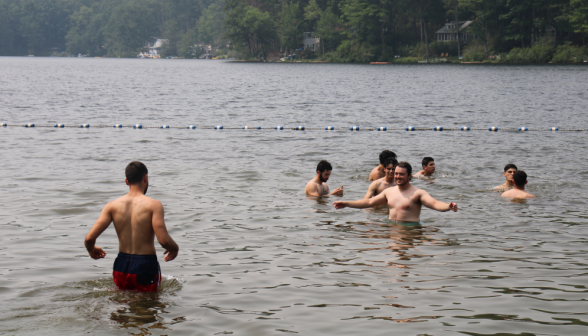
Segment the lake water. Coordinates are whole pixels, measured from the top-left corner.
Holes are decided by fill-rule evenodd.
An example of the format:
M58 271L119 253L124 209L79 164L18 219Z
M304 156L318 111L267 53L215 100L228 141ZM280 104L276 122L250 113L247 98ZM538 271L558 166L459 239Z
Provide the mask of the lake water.
M36 123L37 128L0 127L0 261L0 335L278 335L295 333L308 335L588 335L587 194L587 132L400 131L404 127L470 127L587 129L588 66L523 66L266 64L187 60L0 58L0 122L15 124ZM180 246L179 258L165 264L160 246L157 250L165 278L158 294L137 294L115 290L111 275L118 244L112 225L96 242L108 252L106 259L91 260L82 243L105 203L125 194L124 167L132 160L141 160L149 167L150 186L148 194L164 203L168 231ZM434 156L438 172L435 181L413 181L440 201L457 201L460 211L441 213L424 208L419 226L388 223L386 210L333 209L331 201L360 199L368 188L368 176L382 150L391 149L417 169L423 156ZM115 124L152 126L243 126L370 127L387 126L387 132L166 129L112 129ZM529 174L528 190L538 199L516 204L502 198L491 188L503 183L502 168L510 161ZM317 200L304 197L303 189L321 158L334 164L330 187L344 186L345 196ZM56 123L93 125L90 129L37 127Z

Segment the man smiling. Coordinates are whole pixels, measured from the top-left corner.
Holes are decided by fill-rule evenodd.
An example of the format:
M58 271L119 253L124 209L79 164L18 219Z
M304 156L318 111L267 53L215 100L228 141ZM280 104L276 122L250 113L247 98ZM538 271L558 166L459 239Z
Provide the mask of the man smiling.
M385 189L382 193L373 198L354 201L337 201L333 203L336 209L341 209L346 207L355 208L365 208L388 204L390 211L388 219L401 222L420 222L420 215L422 206L443 212L451 210L457 212L457 204L453 202L449 204L435 200L425 191L410 184L412 169L411 165L406 162L401 162L395 167L394 178L397 186Z

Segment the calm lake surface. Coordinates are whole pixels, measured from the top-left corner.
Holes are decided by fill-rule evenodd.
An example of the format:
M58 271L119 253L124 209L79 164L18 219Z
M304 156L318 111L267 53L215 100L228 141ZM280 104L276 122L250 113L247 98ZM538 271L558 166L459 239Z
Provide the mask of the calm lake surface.
M588 66L524 66L265 64L186 60L0 58L0 122L15 124L36 123L36 128L0 127L0 298L0 335L278 335L295 333L310 335L588 335L588 279L587 132L426 131L407 132L390 128L416 127L539 128L588 129ZM165 204L167 229L180 246L179 258L165 264L160 246L157 250L165 278L158 294L137 294L115 290L111 274L118 243L112 225L96 242L109 253L104 260L91 260L82 243L105 203L126 193L123 168L132 160L142 160L149 168L150 186L148 194ZM333 209L332 201L360 199L366 193L368 176L383 149L391 149L418 170L423 156L434 156L439 176L434 181L412 181L440 201L457 201L460 211L443 213L423 209L420 226L387 222L387 210ZM512 162L529 175L528 189L537 199L517 204L504 199L491 188L503 183L502 168ZM345 196L318 200L304 197L303 188L322 158L334 164L330 187L344 186ZM323 127L388 127L388 132L237 130L184 129L189 124L201 126ZM112 129L115 123L179 126L183 129ZM39 127L56 123L93 125L90 129Z

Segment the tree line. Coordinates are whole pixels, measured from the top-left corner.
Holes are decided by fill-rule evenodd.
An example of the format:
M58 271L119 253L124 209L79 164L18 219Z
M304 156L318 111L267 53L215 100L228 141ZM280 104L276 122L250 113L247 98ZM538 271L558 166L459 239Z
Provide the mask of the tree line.
M571 59L581 59L586 52L586 36L588 32L588 0L0 0L0 55L20 55L81 54L93 56L132 57L138 54L147 42L157 38L166 39L165 54L188 58L197 57L203 51L198 49L200 45L212 45L227 53L226 46L243 59L265 59L279 51L289 54L298 53L299 57L348 62L391 61L399 56L419 58L441 54L462 55L471 59L486 59L493 55L502 54L512 61L550 60L565 49ZM467 29L468 34L477 37L467 42L436 42L435 32L451 21L473 21ZM311 32L321 40L317 50L296 51L301 47L304 32Z

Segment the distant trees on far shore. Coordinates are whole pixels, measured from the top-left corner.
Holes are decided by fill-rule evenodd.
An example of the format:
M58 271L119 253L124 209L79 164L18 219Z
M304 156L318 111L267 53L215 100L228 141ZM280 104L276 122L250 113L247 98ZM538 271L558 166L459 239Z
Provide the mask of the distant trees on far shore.
M77 55L121 57L134 57L157 38L167 40L163 56L198 57L209 44L217 54L229 54L246 59L267 59L271 56L296 54L298 58L316 59L335 62L395 61L400 57L406 60L447 56L457 58L458 54L468 61L496 61L508 63L578 63L588 59L587 39L588 31L588 0L334 0L40 0L0 0L0 55ZM472 21L465 30L454 33L470 35L468 41L437 41L436 31L452 21ZM305 31L320 39L320 45L312 51L300 51Z

